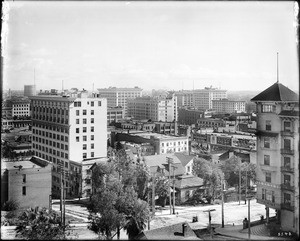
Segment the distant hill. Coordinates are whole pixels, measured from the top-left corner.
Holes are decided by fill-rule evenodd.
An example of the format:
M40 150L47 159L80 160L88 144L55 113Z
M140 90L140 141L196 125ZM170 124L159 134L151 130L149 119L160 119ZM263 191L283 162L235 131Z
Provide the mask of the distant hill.
M240 100L244 101L249 102L250 100L251 99L261 92L262 91L246 91L248 90L240 91L232 91L228 90L227 95L229 100Z

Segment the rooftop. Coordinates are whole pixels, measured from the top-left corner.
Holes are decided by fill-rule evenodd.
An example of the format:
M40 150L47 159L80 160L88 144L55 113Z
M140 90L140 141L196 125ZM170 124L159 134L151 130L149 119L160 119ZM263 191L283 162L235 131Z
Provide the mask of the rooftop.
M178 178L180 179L176 179L175 183L175 187L180 189L201 186L203 185L203 179L192 175L184 175L180 177Z
M253 101L284 101L299 102L299 96L295 92L291 90L287 87L278 82L276 82L271 86L260 93L250 100Z
M20 168L25 169L35 168L39 168L47 166L50 163L43 159L41 159L39 158L34 156L29 160L20 161L2 162L1 165L2 170L7 169L7 170L11 170Z

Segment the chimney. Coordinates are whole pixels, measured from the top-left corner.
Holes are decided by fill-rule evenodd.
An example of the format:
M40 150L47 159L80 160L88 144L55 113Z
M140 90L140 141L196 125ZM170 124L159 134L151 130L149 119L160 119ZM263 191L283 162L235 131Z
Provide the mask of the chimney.
M182 231L184 238L186 235L186 231L187 225L188 224L184 223L182 225Z

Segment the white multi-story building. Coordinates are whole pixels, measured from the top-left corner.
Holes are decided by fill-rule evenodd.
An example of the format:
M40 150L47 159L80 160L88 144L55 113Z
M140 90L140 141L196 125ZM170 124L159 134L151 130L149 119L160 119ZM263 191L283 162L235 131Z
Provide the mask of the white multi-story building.
M17 117L21 117L30 116L30 100L26 97L16 97L18 98L13 98L6 100L6 110L10 112L9 114L6 115L13 117L15 116Z
M175 94L178 98L178 105L181 107L193 107L198 109L205 110L212 109L213 107L212 101L215 100L223 99L227 98L227 90L223 90L215 88L209 87L205 87L204 89L200 89L184 91L180 91Z
M177 102L177 98L173 93L169 93L168 97L141 97L134 99L128 101L128 115L138 120L149 119L153 121L159 121L168 122L177 121L178 117Z
M107 100L107 106L110 107L122 106L125 112L125 116L127 116L127 101L128 99L132 99L143 96L142 95L142 89L138 87L130 88L124 88L108 87L110 88L98 89L98 93L100 94L100 97L108 99Z
M246 109L245 108L246 102L244 101L239 101L224 99L220 99L218 100L212 100L212 110L216 112L217 113L238 113L245 112Z
M65 171L71 171L70 162L79 164L78 169L85 159L106 157L107 153L107 108L106 99L100 98L95 94L89 95L86 91L69 96L49 95L30 96L32 105L32 148L35 155L53 163L53 191L59 191L59 181L60 175L58 172L58 166L63 164ZM72 184L76 185L73 179L68 181L72 183L66 183L70 185L70 194L72 197Z

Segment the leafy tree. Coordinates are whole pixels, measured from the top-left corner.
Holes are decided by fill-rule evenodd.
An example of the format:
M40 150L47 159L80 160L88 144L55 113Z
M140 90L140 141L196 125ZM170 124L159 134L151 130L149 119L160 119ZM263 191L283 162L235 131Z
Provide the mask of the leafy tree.
M219 169L218 165L215 164L202 158L198 158L194 160L193 173L197 176L203 179L204 185L206 188L206 192L209 198L207 199L213 198L211 199L217 198L220 190L224 174L223 174L222 170Z
M167 198L168 198L169 180L164 176L157 176L155 182L155 195L159 196L158 197L158 201L159 203L163 208L166 204ZM152 196L152 191L151 194ZM151 188L152 190L152 187Z
M123 146L120 142L119 140L116 144L116 150L118 151L124 148L123 147Z
M89 228L98 234L104 234L106 239L111 239L113 236L113 232L122 228L126 229L129 236L133 237L141 231L144 227L144 222L148 219L149 213L148 203L138 198L138 194L135 189L136 177L136 166L131 163L125 156L118 153L120 158L113 159L106 165L97 165L94 169L92 175L94 193L91 200L91 205L89 205L91 223L90 223Z
M59 215L54 211L50 211L45 208L35 207L37 208L31 208L23 212L19 217L20 221L16 228L16 232L17 232L16 236L19 238L23 238L31 240L61 240L65 239L65 235L71 235L70 234L68 225L64 227L61 224L61 219ZM67 229L68 233L64 234Z

